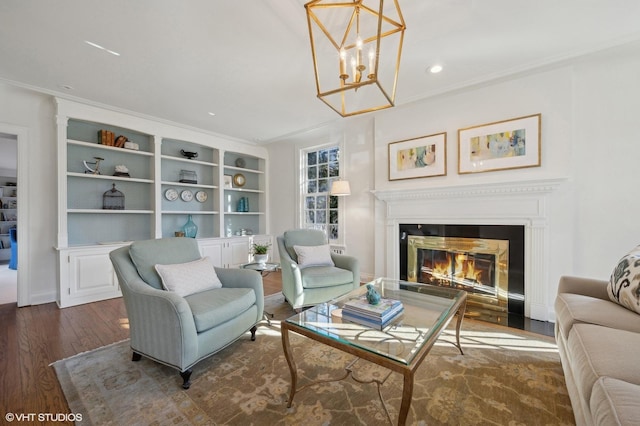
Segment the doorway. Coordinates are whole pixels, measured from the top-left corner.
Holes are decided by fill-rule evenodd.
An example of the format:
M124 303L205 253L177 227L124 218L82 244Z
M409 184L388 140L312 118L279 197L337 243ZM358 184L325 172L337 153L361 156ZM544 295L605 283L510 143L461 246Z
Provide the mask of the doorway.
M18 283L17 260L17 205L18 201L17 170L17 135L5 133L0 133L0 304L16 303L18 299L17 294Z

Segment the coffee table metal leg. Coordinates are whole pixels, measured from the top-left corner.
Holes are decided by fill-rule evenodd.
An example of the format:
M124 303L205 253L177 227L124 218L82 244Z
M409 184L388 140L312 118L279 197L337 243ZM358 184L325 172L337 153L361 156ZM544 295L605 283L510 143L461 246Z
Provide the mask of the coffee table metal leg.
M462 355L464 355L463 350L461 346L460 339L460 332L462 323L466 309L466 299L461 305L458 310L457 313L458 319L457 317L456 330L456 340L457 344L456 345Z
M284 353L290 371L291 377L291 388L289 398L287 404L287 408L290 408L296 391L297 381L297 370L290 345L289 336L289 330L283 326L281 330L281 335Z
M404 374L404 382L403 386L402 399L399 413L398 418L398 425L405 425L412 399L414 379L414 375L413 371L406 370Z

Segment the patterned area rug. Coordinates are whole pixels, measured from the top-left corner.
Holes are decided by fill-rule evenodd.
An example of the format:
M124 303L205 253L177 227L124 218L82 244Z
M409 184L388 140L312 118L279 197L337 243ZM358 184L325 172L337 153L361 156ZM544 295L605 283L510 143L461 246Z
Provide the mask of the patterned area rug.
M190 390L182 390L180 377L176 371L143 358L140 362L131 362L131 350L125 341L53 363L72 413L83 413L83 424L230 425L383 425L389 423L374 384L360 384L352 378L314 386L297 393L291 409L285 408L291 379L282 348L278 320L294 314L281 295L267 297L266 310L275 315L269 326L265 320L258 329L256 342L251 342L248 334L229 347L195 366ZM425 425L573 425L574 420L555 343L547 337L482 322L464 319L462 336L463 356L448 341L456 334L453 329L445 331L442 341L434 347L417 372L408 424ZM300 336L290 335L295 357L298 364L300 385L315 379L339 377L353 357ZM381 391L394 423L397 418L402 390L402 377L392 372ZM358 379L387 375L386 370L359 360L354 373Z

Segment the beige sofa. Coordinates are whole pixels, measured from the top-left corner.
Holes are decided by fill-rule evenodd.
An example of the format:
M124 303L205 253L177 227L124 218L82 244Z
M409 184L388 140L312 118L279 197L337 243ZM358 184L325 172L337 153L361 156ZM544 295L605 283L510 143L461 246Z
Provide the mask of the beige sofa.
M555 306L556 317L555 334L567 385L577 425L640 425L640 315L609 300L606 281L565 276L560 279Z

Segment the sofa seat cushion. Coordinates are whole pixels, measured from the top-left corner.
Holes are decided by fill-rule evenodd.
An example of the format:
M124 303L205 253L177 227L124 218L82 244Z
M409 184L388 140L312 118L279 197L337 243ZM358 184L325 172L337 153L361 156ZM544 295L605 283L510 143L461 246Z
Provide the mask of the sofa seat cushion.
M249 288L224 288L214 289L184 297L191 309L194 319L197 333L204 332L236 317L243 312L247 310L256 303L256 296L254 290Z
M567 346L567 358L571 360L570 366L579 393L583 401L590 401L592 390L596 381L601 377L606 376L640 385L640 370L635 354L640 353L640 333L621 330L590 324L575 324L569 334Z
M317 288L330 287L338 285L348 284L354 281L353 273L351 271L331 266L320 266L316 267L308 267L301 270L302 288Z
M640 425L640 417L640 386L620 380L609 377L600 377L594 385L590 402L590 412L592 416L593 423L599 425Z
M574 324L584 323L593 324L640 333L640 315L610 301L584 295L568 293L559 293L555 301L556 320L563 336L567 337Z

